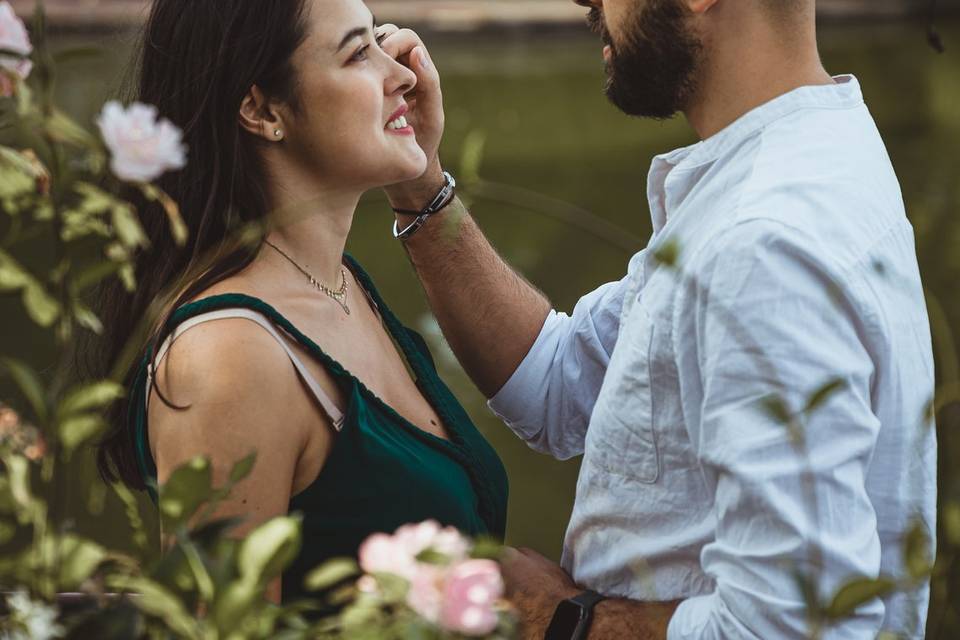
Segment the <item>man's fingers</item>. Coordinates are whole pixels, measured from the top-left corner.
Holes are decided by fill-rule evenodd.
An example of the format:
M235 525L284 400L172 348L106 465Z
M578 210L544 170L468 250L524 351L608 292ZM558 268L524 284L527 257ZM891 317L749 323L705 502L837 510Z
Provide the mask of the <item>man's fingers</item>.
M387 23L388 24L379 25L376 30L376 35L378 38L382 37L386 37L394 34L400 30L399 27L393 24Z
M428 89L432 92L439 93L439 85L440 81L439 74L436 68L432 63L429 54L424 46L418 46L411 52L410 59L410 66L417 76L418 80L418 86L422 89Z
M402 57L408 54L417 46L423 46L423 42L415 32L409 29L399 29L389 33L381 40L380 45L386 53L395 59Z

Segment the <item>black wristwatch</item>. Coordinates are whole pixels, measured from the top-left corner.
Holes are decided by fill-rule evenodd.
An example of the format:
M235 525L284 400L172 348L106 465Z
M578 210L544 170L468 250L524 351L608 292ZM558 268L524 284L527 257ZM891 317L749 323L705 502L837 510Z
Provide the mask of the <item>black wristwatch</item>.
M590 589L574 597L560 602L557 608L544 636L544 640L586 640L593 618L593 611L596 604L606 598L600 594Z

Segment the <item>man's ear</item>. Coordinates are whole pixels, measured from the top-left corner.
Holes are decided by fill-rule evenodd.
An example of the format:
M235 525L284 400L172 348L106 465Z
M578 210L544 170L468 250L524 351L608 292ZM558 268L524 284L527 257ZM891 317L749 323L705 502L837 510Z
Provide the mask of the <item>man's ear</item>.
M266 140L275 141L282 140L286 134L282 117L274 105L266 97L263 92L257 85L253 85L241 103L238 118L240 126L247 131Z
M693 14L697 15L701 15L707 12L717 4L720 0L686 0L686 3Z

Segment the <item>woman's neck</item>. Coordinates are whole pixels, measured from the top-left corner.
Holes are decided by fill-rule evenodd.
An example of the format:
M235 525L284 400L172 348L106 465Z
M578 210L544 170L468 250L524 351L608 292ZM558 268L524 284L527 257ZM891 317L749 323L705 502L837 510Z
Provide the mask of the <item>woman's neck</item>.
M320 282L332 288L338 287L341 280L341 265L346 242L361 194L321 189L308 194L285 191L273 200L274 207L268 217L270 226L266 239L277 247ZM280 273L295 268L276 252L268 248L267 252L261 252L260 260L265 258L277 267Z

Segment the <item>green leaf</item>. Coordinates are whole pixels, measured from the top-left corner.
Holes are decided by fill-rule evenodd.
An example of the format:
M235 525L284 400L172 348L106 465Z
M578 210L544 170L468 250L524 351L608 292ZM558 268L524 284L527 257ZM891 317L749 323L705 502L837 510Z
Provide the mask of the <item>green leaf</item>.
M17 150L6 146L0 146L0 163L21 173L31 176L35 176L35 167L27 157Z
M416 560L422 563L444 566L450 563L451 558L447 555L429 548L417 555Z
M16 515L18 523L25 524L30 522L37 523L43 520L46 510L43 501L35 497L30 490L30 466L28 460L22 456L10 456L3 460L9 480L9 486L10 494L17 506Z
M73 283L77 290L82 291L87 289L97 284L106 278L115 275L121 266L116 262L112 261L101 261L80 270L74 278Z
M16 535L18 528L12 523L4 521L0 521L0 545L6 545Z
M226 637L243 622L245 618L253 613L253 609L258 602L262 603L262 598L265 588L257 583L245 580L238 580L229 584L218 597L214 606L213 619L221 636Z
M124 264L120 267L119 274L126 290L130 293L136 292L136 279L134 267L130 264Z
M165 529L171 531L176 530L179 525L186 523L203 503L208 500L212 492L212 471L209 458L197 457L175 470L160 490L159 506Z
M254 452L236 463L231 470L229 477L229 482L232 484L237 484L247 477L248 477L254 467L257 456L256 452Z
M69 392L61 403L59 409L59 415L67 416L96 409L102 409L126 394L123 386L113 381L101 381L75 387Z
M60 561L59 565L58 590L70 590L75 589L91 576L107 557L107 553L105 549L92 541L86 540L72 534L66 534L59 540Z
M11 256L0 249L0 292L20 290L34 282L35 278Z
M818 408L824 404L836 393L846 387L846 381L840 377L829 381L815 391L809 398L804 410L807 414L811 414Z
M828 606L826 612L827 616L834 620L845 618L853 614L857 608L877 598L883 597L896 590L897 582L884 576L877 579L857 579L847 583L840 588Z
M909 575L914 579L926 578L932 570L933 560L931 556L931 541L926 529L921 520L915 519L904 538L903 545L904 562Z
M74 185L74 192L81 198L78 210L88 214L108 211L112 209L123 202L108 192L88 182L79 182Z
M784 398L778 395L772 394L763 398L762 405L767 414L772 418L778 422L785 425L790 424L793 420L793 416Z
M486 139L486 135L483 131L477 130L473 130L468 133L463 142L461 154L461 159L459 176L462 180L465 186L477 183L481 180L480 171L485 149Z
M63 112L55 109L52 114L45 122L45 130L54 140L86 149L97 149L99 144L96 138L88 131Z
M87 415L76 415L66 418L60 423L59 432L59 438L68 457L81 445L104 431L107 426L105 419L99 415L89 414Z
M485 559L500 560L503 554L504 546L494 538L487 536L481 536L475 540L474 546L470 554L471 558L478 559Z
M282 516L271 519L253 530L241 544L237 560L239 569L243 578L263 585L280 574L294 559L299 551L301 540L301 518L297 516Z
M678 266L680 254L680 248L676 240L670 239L657 248L653 255L656 261L665 266L672 268Z
M47 408L44 388L38 376L30 366L18 360L11 358L0 358L0 368L6 371L30 405L38 419L42 422L46 420Z
M386 604L398 604L404 601L410 588L410 583L404 578L396 575L385 573L378 573L374 575L380 591L380 599Z
M102 334L104 330L103 324L99 317L90 309L84 305L75 301L73 313L78 324L83 327L98 335Z
M193 639L201 637L196 622L190 615L180 600L171 592L161 585L147 578L120 576L114 576L106 581L111 588L138 594L130 599L131 603L147 615L159 618L165 622L171 631L183 638Z
M46 292L42 285L35 282L27 286L23 292L23 303L30 317L35 323L44 328L48 328L52 326L59 316L61 311L60 303Z
M309 572L303 582L308 591L318 591L328 589L349 578L360 575L360 568L355 560L346 558L338 558L329 561Z
M147 237L132 207L128 205L117 205L112 208L112 223L118 238L123 245L129 248L147 247L149 244Z

